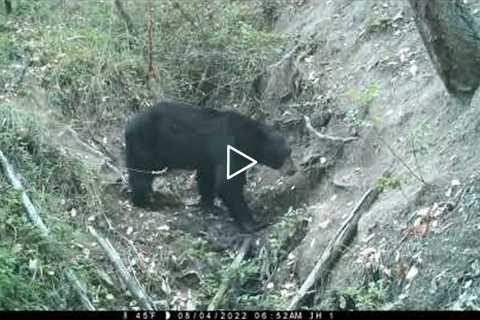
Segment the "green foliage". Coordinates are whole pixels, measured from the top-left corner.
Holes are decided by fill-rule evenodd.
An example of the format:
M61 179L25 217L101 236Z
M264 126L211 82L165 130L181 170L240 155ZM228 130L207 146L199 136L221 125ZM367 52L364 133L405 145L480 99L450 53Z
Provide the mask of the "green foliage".
M391 189L396 189L401 187L402 183L403 182L401 178L395 177L389 176L391 177L381 177L377 182L377 189L378 187L381 192Z
M1 174L0 181L0 263L0 307L6 309L63 309L78 305L78 301L62 276L66 265L75 267L75 263L84 264L82 268L83 279L91 285L98 285L97 292L103 292L104 288L95 275L91 262L78 250L84 246L76 246L87 239L81 231L74 231L74 224L66 218L65 213L70 208L82 208L82 213L98 212L103 209L95 201L94 181L91 174L78 161L71 158L52 143L45 127L32 115L22 111L16 106L8 104L0 104L0 147L21 177L27 192L53 236L55 242L47 242L26 218L26 214L20 202L20 193L14 190ZM108 302L98 298L99 305L109 306Z
M259 253L254 257L244 260L236 270L231 270L231 264L236 255L232 252L227 252L227 254L215 252L208 246L208 242L200 238L194 238L188 234L177 235L174 246L180 255L173 254L168 256L166 266L170 270L187 270L194 266L202 265L202 271L199 275L200 281L196 294L200 301L208 303L216 293L223 279L227 278L235 280L228 292L225 296L221 307L227 308L248 309L256 308L273 309L281 308L288 301L286 296L277 291L264 292L266 281L271 278L279 266L286 258L289 252L298 242L298 235L303 232L306 221L300 210L290 210L280 222L274 226ZM167 300L173 298L174 291L170 289L167 292Z
M385 32L392 29L394 25L394 23L391 17L373 17L375 18L370 18L367 20L366 27L366 33L368 34Z
M358 99L361 106L368 106L375 100L379 93L380 88L378 84L376 83L372 83L364 90L363 90Z
M409 136L409 142L412 147L412 151L417 154L425 155L433 144L434 140L433 130L430 123L424 122L416 127L412 130Z
M11 49L13 44L11 40L7 35L7 34L0 33L0 63L3 64L7 63L9 60L9 52Z
M0 30L0 87L4 89L0 94L0 98L7 92L11 90L18 74L20 68L18 58L18 49L7 30L6 29L4 33Z
M20 203L20 194L9 187L3 176L0 180L0 191L2 195L0 199L0 310L55 309L60 305L65 304L68 293L64 291L63 285L56 275L62 268L62 263L58 256L48 254L48 257L38 253L49 251L45 243L31 225L27 223L23 217L23 209Z
M8 249L2 246L0 249L0 265L2 266L0 269L0 310L13 310L36 309L44 309L41 307L49 307L54 308L54 305L48 306L43 305L48 295L48 286L44 286L42 282L32 281L31 276L27 270L18 270L18 266L23 265L17 259L15 253Z
M203 0L189 0L181 3L183 9L179 10L167 5L165 9L169 14L160 16L160 38L157 42L159 52L157 56L162 67L162 76L176 94L190 100L197 100L207 95L221 96L228 94L232 100L238 100L244 93L249 91L252 82L265 66L281 53L281 48L286 46L287 37L273 34L258 28L254 16L247 4L240 2L232 2L227 5L224 1L217 0L211 1L207 6Z
M344 289L340 294L343 299L353 301L355 304L355 309L362 310L378 310L385 302L386 295L386 291L385 286L382 280L378 280L380 281L370 282L366 286L359 288L355 288L349 287Z
M260 248L258 256L248 261L243 263L239 271L240 287L244 289L244 294L237 294L232 302L232 306L241 306L246 309L250 308L278 309L285 305L288 297L277 290L269 290L265 292L266 281L270 281L293 248L299 243L305 234L305 228L307 224L307 219L302 209L292 210L291 208L282 218L279 222L272 227L264 245Z
M67 198L78 197L85 193L89 174L84 169L80 162L67 157L58 149L48 143L50 139L46 133L47 131L33 116L9 104L0 104L0 118L4 120L0 124L0 147L9 157L17 165L22 168L23 174L29 177L28 181L33 185L41 186L41 194L45 191L55 197L55 195L62 195Z
M129 108L145 105L148 92L145 83L144 60L141 47L131 47L131 35L125 33L122 22L113 10L113 3L88 0L80 2L62 2L20 1L8 25L12 30L0 34L0 49L8 48L0 52L0 65L6 71L0 74L0 84L4 81L4 86L9 87L15 79L5 77L19 71L11 66L28 63L27 75L28 79L35 78L49 94L49 104L59 109L69 118L77 118L98 129L123 117ZM20 57L21 61L16 61L11 57Z
M353 106L346 112L346 118L350 125L354 127L364 127L372 125L379 121L379 119L373 118L367 119L369 111L370 106L377 97L379 93L380 88L377 83L372 83L363 90L364 91L358 92L352 89L346 93L346 97L349 98Z
M24 60L33 63L28 70L30 75L42 81L42 85L49 93L49 103L58 108L69 118L77 118L100 130L107 123L117 122L131 109L149 105L152 94L146 83L145 39L147 32L137 35L130 34L112 2L87 0L80 2L62 2L46 4L40 1L20 1L11 24L14 32L0 33L0 49L7 48L0 53L0 63L8 57L8 53L13 47ZM190 0L177 2L180 9L167 0L155 4L154 65L160 82L152 86L159 86L171 96L197 102L208 97L218 98L218 103L238 101L250 90L252 82L265 66L275 60L287 46L288 37L269 33L264 15L275 15L279 7L276 0L261 2L237 2ZM142 30L145 23L145 1L126 3L137 30Z
M85 129L110 130L109 124L118 123L133 109L149 105L152 94L146 83L145 37L145 2L124 2L139 34L135 35L130 32L111 1L16 1L14 13L0 23L0 87L7 89L0 94L0 147L21 175L27 192L58 243L47 244L27 220L19 199L19 193L11 189L7 181L0 179L0 308L16 309L64 309L78 306L78 299L74 297L61 275L66 266L72 266L89 285L89 292L98 306L108 308L119 307L116 298L122 294L107 282L94 261L88 257L90 239L82 230L87 216L103 214L106 209L98 197L99 192L95 175L54 141L49 134L48 121L39 121L39 117L49 117L48 108L57 108L68 122L80 121ZM289 46L289 37L270 33L271 23L278 13L281 1L274 0L253 2L188 0L179 2L181 11L169 1L155 2L154 63L162 87L169 95L195 101L208 97L218 98L218 103L237 102L249 93L253 80ZM211 250L204 241L181 235L177 243L181 253L175 258L165 259L169 280L176 271L202 263L203 270L197 295L204 301L209 301L217 289L233 258ZM268 244L272 249L258 259L248 260L235 272L241 286L258 289L258 280L263 281L287 255L291 239L297 233L297 218L290 215L279 227ZM30 84L39 85L48 93L48 104L43 111L34 112L15 104L19 95L30 95ZM242 295L236 293L229 303L258 300L264 306L282 305L282 297L274 293L263 296L249 292ZM82 212L75 220L69 213L74 209ZM18 74L23 67L26 71L25 79L19 79ZM167 293L168 281L160 284ZM174 290L166 296L173 299Z

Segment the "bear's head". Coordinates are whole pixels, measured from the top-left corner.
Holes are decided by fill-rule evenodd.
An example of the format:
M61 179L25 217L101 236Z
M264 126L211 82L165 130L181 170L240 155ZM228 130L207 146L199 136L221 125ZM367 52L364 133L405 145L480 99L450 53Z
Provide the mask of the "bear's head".
M281 173L285 175L292 175L296 172L296 168L291 157L291 150L285 138L279 133L268 127L264 127L259 130L257 145L257 153L256 158L258 162L274 169L280 170Z

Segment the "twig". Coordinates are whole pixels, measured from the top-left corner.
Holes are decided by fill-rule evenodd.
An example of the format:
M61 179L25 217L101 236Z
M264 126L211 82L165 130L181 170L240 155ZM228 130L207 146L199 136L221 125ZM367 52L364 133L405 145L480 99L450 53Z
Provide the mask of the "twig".
M410 174L423 184L426 185L430 185L423 178L415 173L410 167L395 151L375 129L374 131L377 136L392 154L410 173Z
M13 168L4 155L2 151L0 151L0 161L4 172L14 189L22 192L21 197L21 201L29 219L40 231L41 235L50 242L52 240L50 236L48 228L46 227L38 213L25 191ZM66 270L64 273L67 279L70 283L74 291L76 292L85 308L90 311L95 311L95 308L88 298L87 293L84 286L71 270Z
M274 69L281 65L281 64L289 59L295 55L301 47L300 45L296 45L293 49L288 52L281 58L276 62L268 66L264 70L257 72L254 76L253 74L253 79L256 79L266 74L269 70ZM223 89L241 84L250 83L252 80L239 79L237 80L233 80L225 84L219 85L213 90L208 93L200 100L200 104L204 103L209 98L213 95L213 92L217 93ZM208 80L213 78L227 73L228 72L222 72L224 73L219 73L214 76L205 79Z
M104 143L95 137L93 136L90 137L90 138L93 143L98 149L100 151L107 157L111 159L111 160L113 164L113 161L116 157L106 146Z
M220 287L212 300L208 306L207 310L211 311L216 309L220 301L223 297L229 286L232 280L232 277L226 276L223 281ZM239 251L237 255L231 265L229 270L236 270L239 266L248 250L250 246L252 238L250 237L245 238Z
M152 0L148 0L147 5L147 65L148 63L147 72L147 85L150 87L151 80L156 79L155 69L153 63L153 48L154 26L154 9L153 5Z
M298 292L291 301L288 307L289 311L295 309L308 293L310 289L321 275L325 274L332 264L343 250L348 240L353 236L357 229L358 222L362 213L369 209L380 193L380 188L372 187L364 194L349 216L337 232L324 251L321 257L317 262ZM383 175L383 177L390 175L390 171L386 171Z
M300 45L297 45L288 52L278 61L268 66L267 69L273 69L279 66L284 62L291 58L298 52L301 47Z
M135 246L132 240L128 238L120 232L115 229L112 229L115 233L131 247L133 252L136 256L137 259L139 263L140 268L145 269L145 262L143 257L139 251Z
M115 5L121 17L125 22L127 27L127 29L130 33L134 35L138 35L138 33L134 25L131 17L126 11L121 0L114 0Z
M153 304L150 299L141 286L129 273L126 267L117 251L116 251L108 240L100 236L95 229L91 225L88 228L89 231L96 240L107 254L109 258L113 264L118 274L121 278L126 284L131 293L140 301L144 308L150 310L154 310Z
M98 156L98 157L105 158L105 156L103 153L81 140L77 132L70 127L66 127L62 132L58 134L59 137L64 135L68 133L73 139L74 140L78 142L79 144L90 152Z
M347 143L353 141L358 140L358 137L345 137L347 138L332 136L323 134L319 132L316 129L315 130L311 124L311 120L308 116L304 116L306 128L317 136L318 138L328 140L335 141L339 141L345 143Z
M127 180L122 173L120 169L113 164L113 160L105 154L85 142L81 139L76 131L69 127L68 127L58 135L64 135L67 133L71 136L73 141L77 142L79 144L89 152L102 159L103 161L103 165L119 176L124 184L127 184Z
M202 88L204 84L207 80L208 74L210 67L207 65L202 73L201 78L196 88L196 89L199 93L204 94L202 90Z

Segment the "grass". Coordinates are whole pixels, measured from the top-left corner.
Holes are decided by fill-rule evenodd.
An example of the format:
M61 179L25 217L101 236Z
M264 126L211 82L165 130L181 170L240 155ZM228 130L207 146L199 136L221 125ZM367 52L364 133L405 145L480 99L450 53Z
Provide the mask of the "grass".
M0 309L17 310L29 309L33 310L54 309L67 305L67 300L72 296L59 275L62 271L65 263L59 251L53 251L32 226L26 220L19 199L19 193L11 189L3 178L0 181L0 187L3 196L0 200L0 223L1 227L0 238L0 266Z
M27 78L37 80L48 93L50 106L62 111L66 119L75 119L100 133L104 126L118 123L130 112L147 107L157 98L158 88L170 97L196 102L212 97L219 103L232 103L242 99L263 67L280 56L290 41L288 36L282 36L269 32L265 24L258 20L260 7L234 2L224 6L223 1L215 0L209 7L201 0L182 1L180 10L168 2L156 4L154 19L158 24L154 32L154 67L160 82L151 84L156 89L152 91L146 81L145 35L134 37L126 28L124 22L118 15L112 2L87 0L80 3L54 3L44 4L37 1L21 2L15 13L6 24L10 30L0 31L0 56L0 67L6 71L0 77L6 85L14 80L9 77L15 57L21 57L24 64L28 63ZM138 30L145 25L145 2L132 2L127 7ZM261 10L271 10L270 5Z
M76 269L83 275L82 279L92 285L103 289L104 285L98 281L95 270L99 266L94 266L81 249L88 247L89 237L78 228L79 221L70 220L68 214L70 208L80 208L86 215L91 210L96 212L102 209L90 202L93 197L91 188L94 182L88 178L92 177L78 160L71 158L50 144L46 129L33 116L10 105L0 104L1 129L0 134L0 147L21 177L27 192L53 236L53 242L49 242L42 238L27 219L19 198L20 194L12 188L2 175L0 186L2 196L0 200L0 223L3 229L0 233L0 258L3 262L0 279L2 309L29 309L33 310L79 308L78 301L63 277L63 272L67 267ZM106 301L98 305L107 307L112 304Z
M379 188L380 192L383 192L390 189L397 189L401 187L404 182L402 178L398 177L381 177L377 182L377 188Z
M53 243L44 241L25 216L19 197L1 174L0 183L0 309L56 310L82 308L63 275L66 268L72 268L87 285L90 298L98 309L118 309L133 308L138 305L123 290L85 229L91 216L104 216L121 211L115 198L110 204L103 201L100 178L52 136L51 124L57 122L78 127L80 132L97 135L111 133L131 113L152 104L157 97L146 81L145 33L135 37L126 28L111 1L86 0L77 2L63 1L14 1L14 14L0 19L0 86L5 89L0 95L0 147L21 177L26 190L52 234ZM214 0L208 7L203 0L190 0L182 3L183 11L174 8L170 2L155 3L154 66L160 80L152 85L160 87L169 97L196 102L212 97L220 104L237 103L249 92L252 83L265 66L276 60L289 45L290 37L270 33L271 20L279 9L277 1L251 4ZM166 294L160 298L162 305L170 305L182 283L177 273L201 260L205 267L200 278L200 285L193 293L202 305L208 305L232 259L231 254L213 252L206 243L179 232L161 236L176 238L171 244L166 239L167 252L184 252L175 262L170 254L149 274L138 272L138 276L148 289ZM272 273L288 252L292 234L286 229L295 226L297 221L291 217L274 234L268 245L272 248L269 255L246 261L238 271L240 284L246 285L266 276L257 270L268 259L268 271ZM273 293L248 300L251 292L238 293L234 291L227 304L243 301L247 304L280 305L283 298ZM145 2L125 2L137 29L142 31L145 24ZM46 104L41 109L31 102L35 85L47 93ZM197 28L183 18L184 13L191 16ZM57 118L51 119L47 111L53 111Z
M350 125L356 128L368 126L375 124L380 120L373 117L369 117L369 110L371 105L375 100L379 94L380 88L377 83L371 83L365 88L361 91L349 90L345 95L349 100L352 106L346 113L346 118Z
M364 310L380 310L384 303L385 303L386 291L383 281L379 280L380 281L371 282L364 286L358 288L348 287L342 290L343 291L339 294L340 298L339 301L341 309L349 309ZM355 306L347 306L348 302L349 302Z

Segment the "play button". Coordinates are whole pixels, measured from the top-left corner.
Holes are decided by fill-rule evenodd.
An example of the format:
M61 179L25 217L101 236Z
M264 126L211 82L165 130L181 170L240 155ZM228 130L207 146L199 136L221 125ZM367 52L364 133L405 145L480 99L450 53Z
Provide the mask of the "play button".
M257 164L258 162L254 159L235 148L230 145L227 145L227 180L228 180L245 171ZM249 161L249 164L244 166L233 173L231 173L231 150L235 153L240 156L245 160L245 159Z

